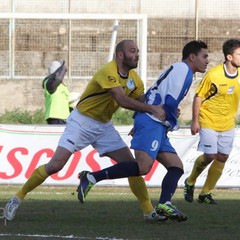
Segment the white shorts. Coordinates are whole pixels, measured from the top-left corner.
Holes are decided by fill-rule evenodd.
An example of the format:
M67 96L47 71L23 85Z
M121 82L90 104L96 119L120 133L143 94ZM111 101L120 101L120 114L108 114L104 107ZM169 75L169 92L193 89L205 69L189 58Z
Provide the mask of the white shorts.
M207 154L215 154L220 153L229 155L232 149L233 142L235 134L235 129L231 129L231 130L221 132L210 129L204 128L202 129L201 129L199 133L200 135L200 139L198 147L198 150L203 152Z
M111 152L122 148L128 146L123 140L120 135L114 127L111 121L104 123L95 120L87 116L82 114L75 108L71 113L67 120L66 126L64 131L59 141L58 145L67 149L72 153L76 151L80 150L90 145L97 150L100 156L104 156L105 153Z

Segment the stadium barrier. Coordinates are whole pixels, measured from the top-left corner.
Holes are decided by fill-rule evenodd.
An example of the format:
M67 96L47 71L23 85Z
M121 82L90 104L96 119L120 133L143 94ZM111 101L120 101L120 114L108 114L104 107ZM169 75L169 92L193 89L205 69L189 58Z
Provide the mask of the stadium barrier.
M53 155L59 139L64 129L64 126L32 125L0 125L0 184L21 184L26 181L37 166L48 162ZM115 162L107 157L101 158L93 148L90 146L82 150L74 153L64 168L59 172L49 177L44 184L49 185L78 185L78 173L83 170L95 171L112 165ZM183 187L185 178L189 175L195 160L201 153L197 151L199 136L192 136L189 128L180 128L178 131L169 133L169 137L172 144L176 149L184 164L184 174L179 181L178 186ZM240 154L240 129L237 128L235 138L233 145L233 149L225 166L222 176L218 182L217 187L223 188L227 187L240 188L240 166L239 162ZM166 171L162 165L155 161L152 169L144 178L148 186L153 187L161 185L161 183ZM98 183L99 186L128 186L128 179L119 179L117 180L108 180ZM118 126L117 129L126 143L130 145L131 138L128 134L132 126ZM195 187L201 187L205 180L208 168L199 177Z

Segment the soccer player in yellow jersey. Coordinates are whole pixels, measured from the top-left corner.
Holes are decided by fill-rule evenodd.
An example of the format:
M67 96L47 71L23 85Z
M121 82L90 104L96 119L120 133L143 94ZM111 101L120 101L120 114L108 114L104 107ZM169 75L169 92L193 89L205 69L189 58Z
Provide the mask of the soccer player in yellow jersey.
M72 154L77 151L91 145L98 151L100 156L107 156L120 163L126 161L130 164L136 161L132 155L128 147L114 127L111 121L113 113L120 107L136 111L142 111L150 113L160 120L165 120L165 112L161 105L154 106L143 103L145 99L143 83L134 69L138 66L139 56L139 50L135 42L131 40L124 40L116 45L115 59L108 63L96 72L84 91L76 108L70 114L67 120L66 128L59 141L58 146L52 159L46 164L42 165L37 168L19 191L10 199L5 208L5 217L9 220L13 219L20 204L27 194L45 181L47 177L61 170L65 165ZM144 220L157 221L163 221L167 218L157 214L149 198L148 192L143 177L131 177L129 181L131 189L138 199L144 215Z
M186 95L192 83L194 73L199 72L204 73L208 64L208 53L207 44L200 40L194 40L189 42L183 47L182 54L182 61L174 63L161 72L159 76L151 87L147 91L145 95L145 102L150 105L157 105L162 104L166 115L165 121L161 121L150 114L145 112L135 112L134 117L134 127L132 132L133 137L131 143L131 148L134 150L136 162L122 162L98 171L91 172L87 171L80 172L80 183L78 189L78 197L81 203L85 202L87 195L94 185L102 180L123 178L133 176L145 175L150 171L155 159L165 167L166 171L161 184L161 192L155 209L160 214L174 221L181 222L188 220L187 215L179 210L172 203L172 198L176 190L178 182L183 174L183 164L176 151L171 144L167 135L168 131L175 131L180 127L177 119L179 115L178 107L182 100Z
M206 180L198 197L198 203L214 204L218 203L214 200L210 191L216 186L217 182L221 176L225 163L227 160L231 151L234 138L235 122L235 118L238 108L240 93L240 73L239 69L240 65L240 39L229 39L224 43L222 48L225 59L224 63L218 65L208 71L197 88L193 103L193 115L191 127L191 131L193 135L200 133L200 140L198 150L204 153L196 159L191 174L185 181L184 196L186 201L193 202L194 189L194 185L198 177L209 164L211 164L209 168Z

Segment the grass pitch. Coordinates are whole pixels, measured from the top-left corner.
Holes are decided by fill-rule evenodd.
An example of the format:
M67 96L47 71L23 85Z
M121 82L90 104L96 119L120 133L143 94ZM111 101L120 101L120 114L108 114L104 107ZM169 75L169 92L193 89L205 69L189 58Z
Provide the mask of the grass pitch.
M142 213L135 198L129 188L113 187L94 187L89 194L86 202L83 205L78 202L76 194L72 196L71 192L75 192L76 187L72 186L63 187L41 186L36 189L28 195L18 210L15 219L4 226L4 221L0 218L0 240L24 240L91 239L112 240L141 239L188 240L203 240L207 239L216 240L228 240L239 239L240 230L239 226L240 214L240 189L230 190L219 189L214 191L214 198L219 203L216 205L209 205L199 204L196 200L192 203L187 203L183 198L183 189L178 189L171 202L187 214L189 219L185 222L180 223L169 221L162 223L148 223L144 222ZM0 207L4 207L9 198L19 189L19 186L12 186L0 185ZM153 204L156 204L159 197L159 188L148 188ZM200 189L196 189L195 198L198 194Z

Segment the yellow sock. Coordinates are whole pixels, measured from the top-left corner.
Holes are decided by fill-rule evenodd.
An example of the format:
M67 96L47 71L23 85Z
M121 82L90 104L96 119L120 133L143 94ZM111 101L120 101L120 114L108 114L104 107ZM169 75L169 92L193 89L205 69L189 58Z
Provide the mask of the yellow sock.
M140 206L144 214L148 214L152 212L154 209L154 208L151 202L146 185L144 179L141 177L129 177L128 180L131 190L137 198Z
M196 181L197 178L207 166L209 164L205 163L205 162L203 158L203 155L202 155L198 157L195 162L191 173L189 177L187 179L187 183L190 185L194 185Z
M210 190L214 189L215 186L220 177L221 177L223 169L225 165L225 163L222 163L216 160L214 160L211 165L208 171L207 179L206 180L203 187L201 193L199 194L205 194L210 192Z
M46 173L45 165L41 165L36 169L35 170L27 181L23 186L18 192L16 195L18 197L22 200L24 199L28 192L32 191L34 189L42 183L43 183L48 176L47 171Z

